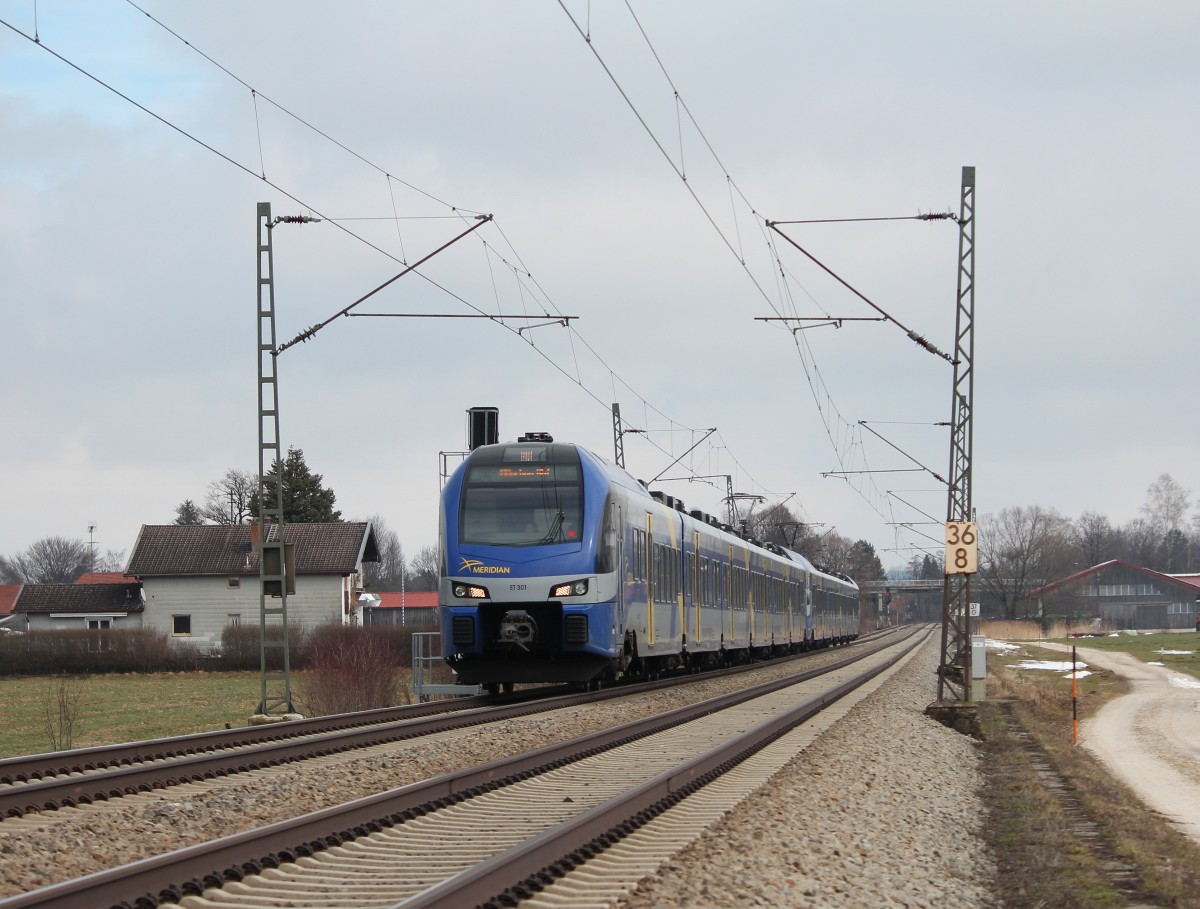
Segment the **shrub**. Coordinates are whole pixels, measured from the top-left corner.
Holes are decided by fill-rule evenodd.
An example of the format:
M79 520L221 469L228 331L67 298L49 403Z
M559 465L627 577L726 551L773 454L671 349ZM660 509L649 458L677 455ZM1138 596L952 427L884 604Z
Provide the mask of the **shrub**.
M261 668L260 642L261 626L257 623L251 624L228 625L222 630L220 668L228 670L257 670ZM293 667L305 660L309 629L292 621L288 626L288 645L290 662ZM283 669L282 648L268 647L267 652L267 669L278 670ZM269 624L267 628L268 641L281 641L282 626Z
M392 706L410 701L409 693L402 683L400 667L411 658L411 633L398 629L382 627L365 628L330 625L315 629L310 636L304 675L297 685L296 699L301 711L310 716L349 712Z
M61 674L50 682L44 692L42 707L43 719L43 728L52 751L68 750L72 748L76 730L84 701L81 679Z
M33 630L25 634L0 636L0 672L12 675L78 674L166 671L188 671L197 668L201 657L195 647L171 646L165 634L147 629L93 630Z

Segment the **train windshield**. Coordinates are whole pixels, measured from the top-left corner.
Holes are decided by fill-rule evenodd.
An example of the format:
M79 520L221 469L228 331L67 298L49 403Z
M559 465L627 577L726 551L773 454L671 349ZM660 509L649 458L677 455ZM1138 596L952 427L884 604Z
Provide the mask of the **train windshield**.
M574 446L549 444L513 444L478 450L471 457L463 486L459 525L460 543L496 546L529 547L577 542L581 539L582 517L582 485L579 455Z

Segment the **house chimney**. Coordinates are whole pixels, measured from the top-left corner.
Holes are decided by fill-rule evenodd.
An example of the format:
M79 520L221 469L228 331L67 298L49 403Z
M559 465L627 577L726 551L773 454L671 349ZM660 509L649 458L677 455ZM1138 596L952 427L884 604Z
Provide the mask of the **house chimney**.
M253 522L250 526L250 538L252 543L258 543L260 540L260 526L258 522Z

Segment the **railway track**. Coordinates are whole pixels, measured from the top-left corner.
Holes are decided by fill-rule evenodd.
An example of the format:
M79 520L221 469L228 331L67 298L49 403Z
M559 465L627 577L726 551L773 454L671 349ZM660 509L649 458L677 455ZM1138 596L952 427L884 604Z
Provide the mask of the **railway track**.
M771 683L517 757L463 770L340 806L0 901L0 908L179 905L184 907L297 905L454 906L482 905L508 891L508 900L571 878L571 871L725 771L746 764L746 758L897 661L918 642L910 638L899 644L861 649L826 670Z
M502 697L473 697L197 734L180 737L0 760L0 819L84 805L257 770L571 706L686 684L693 677L685 675L621 686L597 692L577 692L564 685L526 690ZM762 662L706 673L704 678L718 678L763 667Z
M101 749L88 749L99 754L78 757L73 753L12 759L12 768L0 767L0 771L21 769L0 785L0 817L8 818L94 803L191 782L196 782L452 730L551 709L555 698L533 694L496 706L484 698L471 698L458 702L438 702L410 707L305 720L240 730ZM273 735L255 731L266 728L273 730ZM54 762L44 764L42 757L54 758Z

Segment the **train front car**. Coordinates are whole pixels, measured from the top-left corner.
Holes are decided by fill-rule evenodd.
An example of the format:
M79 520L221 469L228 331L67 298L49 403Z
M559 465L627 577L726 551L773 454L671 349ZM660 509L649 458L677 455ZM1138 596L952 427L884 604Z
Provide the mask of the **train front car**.
M609 498L607 475L596 458L573 444L557 444L541 433L517 442L476 447L446 484L442 496L440 547L443 561L438 597L444 653L463 684L482 684L493 690L520 682L586 682L601 674L621 653L622 641L615 624L617 531Z

